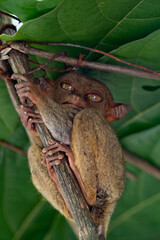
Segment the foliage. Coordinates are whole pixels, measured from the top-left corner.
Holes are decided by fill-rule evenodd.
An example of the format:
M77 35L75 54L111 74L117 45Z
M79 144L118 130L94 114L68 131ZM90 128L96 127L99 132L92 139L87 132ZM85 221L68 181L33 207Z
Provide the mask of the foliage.
M160 38L160 5L158 0L107 0L101 1L85 0L36 0L0 0L0 9L11 13L19 17L24 24L13 38L3 35L1 38L8 40L25 40L55 42L69 42L97 48L111 53L125 60L160 71L160 50L159 46ZM26 158L0 146L0 184L1 188L0 201L0 239L5 240L24 240L29 238L38 240L71 239L75 238L63 217L49 206L33 188L31 181ZM123 146L136 155L155 165L160 167L160 142L159 138L160 132L160 81L98 71L88 70L88 74L104 82L110 89L116 101L130 104L132 109L127 117L113 125ZM116 209L110 225L108 239L113 240L136 240L160 239L159 225L160 219L159 211L160 197L160 189L159 180L127 163L127 168L138 176L137 182L127 179L125 192ZM0 138L26 150L29 144L26 135L12 106L4 83L0 81ZM85 53L87 60L95 60L106 63L119 64L105 57L77 49L60 47L42 47L55 52L66 50L68 56L78 57L78 53ZM48 76L53 79L56 74L48 72ZM53 66L60 67L60 63ZM40 63L45 61L39 58Z

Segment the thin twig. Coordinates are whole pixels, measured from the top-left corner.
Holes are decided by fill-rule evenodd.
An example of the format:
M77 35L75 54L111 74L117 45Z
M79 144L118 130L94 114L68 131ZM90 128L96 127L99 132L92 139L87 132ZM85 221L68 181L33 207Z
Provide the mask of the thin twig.
M46 62L43 64L39 66L41 67L34 69L33 69L26 73L27 75L35 73L35 72L40 70L44 68L57 57L61 54L59 53L56 54Z
M130 179L135 181L136 179L137 181L137 176L129 171L126 171L126 176Z
M155 71L153 70L140 65L134 64L130 62L123 60L113 55L103 51L96 49L84 46L78 45L79 44L63 43L52 43L42 42L26 41L28 43L36 44L40 45L57 46L61 46L79 48L94 52L98 53L113 59L117 61L125 64L126 65L141 69L142 70L160 75L160 72Z
M144 71L137 69L132 69L119 66L109 65L111 64L105 64L97 62L93 62L82 60L79 63L78 59L66 56L60 56L56 58L53 60L60 62L62 62L69 65L76 66L79 64L80 67L87 68L104 71L109 72L117 73L122 74L133 76L143 77L145 78L160 79L160 76L154 73ZM10 45L10 47L26 54L29 54L41 57L48 59L51 59L55 54L44 50L31 47L30 47L23 43L17 42L12 42Z
M60 73L64 72L68 72L73 70L73 67L71 67L64 69L57 69L45 66L33 60L29 59L29 63L30 62L36 65L40 66L40 69L44 68L51 71L56 72L60 72ZM37 71L37 68L36 69Z
M25 156L27 155L25 151L15 146L13 146L13 145L1 140L0 141L0 145L1 145L13 151Z
M159 179L160 179L160 168L154 166L140 158L136 156L131 153L126 151L127 150L123 150L123 153L126 160L132 164L145 171L151 175Z

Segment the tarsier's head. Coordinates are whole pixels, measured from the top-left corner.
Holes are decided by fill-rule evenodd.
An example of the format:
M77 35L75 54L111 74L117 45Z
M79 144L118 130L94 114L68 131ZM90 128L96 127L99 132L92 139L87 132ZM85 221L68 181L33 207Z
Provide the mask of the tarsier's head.
M102 83L88 76L79 74L75 72L71 72L63 75L56 79L52 84L54 91L50 91L50 97L54 99L57 103L65 105L72 108L76 108L81 110L87 107L92 107L98 109L103 115L107 120L109 122L115 121L120 119L124 117L128 112L130 110L130 106L127 104L122 104L114 103L112 96L108 88Z

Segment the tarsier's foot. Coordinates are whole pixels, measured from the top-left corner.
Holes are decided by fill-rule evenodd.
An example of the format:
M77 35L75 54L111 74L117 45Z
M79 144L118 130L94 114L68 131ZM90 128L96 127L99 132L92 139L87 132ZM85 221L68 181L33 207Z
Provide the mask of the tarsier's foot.
M42 153L44 154L44 158L43 163L44 165L48 166L48 164L52 164L52 166L55 165L59 165L60 163L60 159L61 161L64 157L64 153L60 152L61 151L59 147L60 144L58 142L51 140L48 141L49 143L51 145L45 148L43 148Z
M42 151L45 155L45 158L49 156L53 155L57 153L60 153L59 156L62 155L63 155L63 158L65 154L68 158L72 158L73 156L73 154L70 148L67 146L63 144L53 140L54 139L49 139L48 143L49 143L50 146L49 146L45 148L44 147ZM50 160L54 160L55 159L50 159L53 157L49 157Z
M69 147L66 146L51 139L47 142L51 145L43 149L42 152L44 154L44 158L42 164L46 166L47 166L50 177L55 181L57 181L57 179L55 179L55 175L53 167L55 165L59 165L62 159L66 156L69 158L67 159L73 158L73 154Z
M43 123L43 121L41 117L41 115L40 115L38 110L34 111L32 110L28 107L22 105L21 104L18 108L20 118L22 123L24 127L26 127L28 131L31 131L36 133L35 125L33 124L38 123Z

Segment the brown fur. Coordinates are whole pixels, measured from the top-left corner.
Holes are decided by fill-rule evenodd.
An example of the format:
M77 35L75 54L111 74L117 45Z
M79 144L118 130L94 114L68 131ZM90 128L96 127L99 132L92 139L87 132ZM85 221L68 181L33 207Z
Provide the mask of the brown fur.
M68 210L62 197L58 190L56 185L49 176L48 173L47 169L41 162L43 158L41 148L36 144L32 144L34 145L31 145L28 151L28 156L30 169L33 183L39 192L46 198L48 202L62 214L67 218L69 219L71 218L69 214Z
M85 188L89 198L94 198L95 203L92 209L92 215L95 222L98 226L103 223L107 226L111 215L115 207L117 200L119 199L124 188L125 178L125 170L124 161L120 144L113 130L110 126L105 120L103 116L95 109L84 109L77 114L74 121L72 132L72 142L71 147L74 153L75 159L75 163L79 171L81 176L84 183Z

